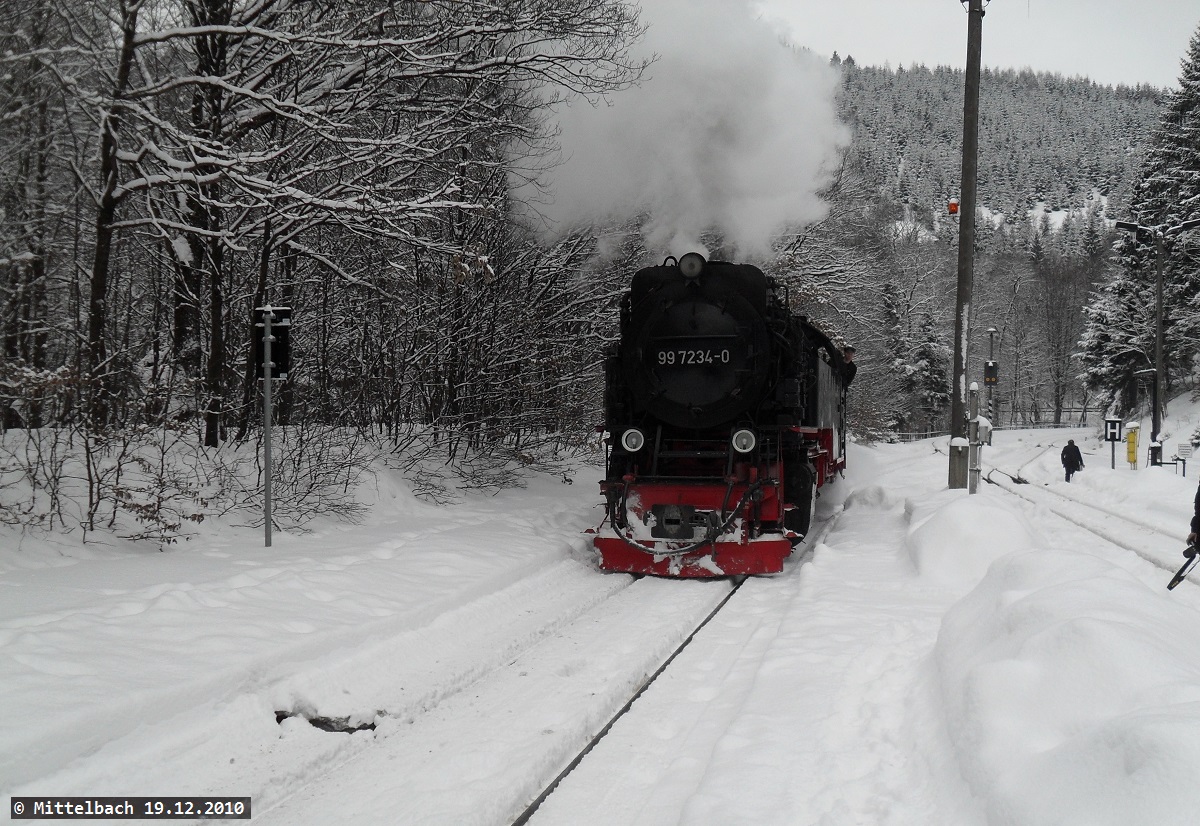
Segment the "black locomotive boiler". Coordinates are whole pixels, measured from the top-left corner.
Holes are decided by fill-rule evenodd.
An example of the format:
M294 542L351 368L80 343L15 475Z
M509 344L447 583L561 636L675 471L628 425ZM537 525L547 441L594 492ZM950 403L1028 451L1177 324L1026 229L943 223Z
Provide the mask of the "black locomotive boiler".
M600 566L607 570L683 577L778 573L791 550L809 533L817 491L845 467L845 361L826 335L788 307L776 282L755 266L705 260L699 253L690 253L638 271L620 304L620 338L606 359L606 475L601 484L607 514L594 539Z

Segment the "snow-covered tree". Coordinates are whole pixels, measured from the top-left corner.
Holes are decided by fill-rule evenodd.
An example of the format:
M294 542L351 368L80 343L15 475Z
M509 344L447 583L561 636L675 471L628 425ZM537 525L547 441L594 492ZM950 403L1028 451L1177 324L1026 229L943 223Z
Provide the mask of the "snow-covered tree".
M915 348L912 353L909 379L911 390L919 401L919 409L931 429L943 422L951 397L950 367L952 359L952 350L945 342L944 327L938 324L931 313L926 312L921 314L918 324Z
M1126 415L1136 406L1138 387L1134 372L1154 367L1155 291L1153 278L1128 276L1128 267L1137 265L1126 264L1127 268L1108 280L1094 293L1088 305L1084 308L1085 322L1079 345L1078 359L1083 368L1081 377L1090 388L1098 393L1103 407ZM1130 250L1125 257L1133 260L1132 243L1122 242L1122 249Z
M1153 130L1132 196L1130 219L1163 235L1163 261L1156 260L1156 245L1151 237L1127 238L1120 243L1122 270L1094 298L1081 344L1085 380L1124 413L1132 405L1138 391L1134 371L1154 366L1156 318L1156 285L1159 267L1163 269L1165 349L1169 386L1178 371L1190 369L1200 351L1200 243L1195 233L1177 238L1171 231L1184 221L1200 217L1200 28L1191 39L1181 70L1179 88L1167 93L1157 129Z
M290 424L358 429L422 426L464 445L514 447L530 434L563 426L563 411L584 416L573 390L604 327L586 323L606 306L606 282L590 292L573 278L594 247L579 237L545 249L513 218L507 177L519 167L537 167L551 137L541 118L564 92L598 95L634 82L642 66L625 51L640 31L635 6L623 0L540 2L470 0L18 0L0 10L0 426L74 427L97 458L155 433L194 429L207 446L248 433L257 389L247 328L252 307L270 302L295 306L293 381L281 388L278 415ZM100 499L117 497L115 486L91 476L87 524L93 525ZM60 397L52 406L38 399L51 389Z

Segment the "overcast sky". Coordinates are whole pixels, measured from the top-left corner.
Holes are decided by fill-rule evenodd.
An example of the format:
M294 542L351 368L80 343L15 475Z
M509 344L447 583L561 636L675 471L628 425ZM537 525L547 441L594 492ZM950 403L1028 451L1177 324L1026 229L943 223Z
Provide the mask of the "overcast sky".
M1181 60L1200 21L1200 0L995 0L987 4L983 25L982 56L984 67L1023 68L1085 76L1106 85L1146 83L1162 87L1176 87ZM960 0L759 0L770 17L785 21L794 42L827 56L836 50L842 57L853 56L857 63L871 65L949 65L960 68L965 65L967 16Z

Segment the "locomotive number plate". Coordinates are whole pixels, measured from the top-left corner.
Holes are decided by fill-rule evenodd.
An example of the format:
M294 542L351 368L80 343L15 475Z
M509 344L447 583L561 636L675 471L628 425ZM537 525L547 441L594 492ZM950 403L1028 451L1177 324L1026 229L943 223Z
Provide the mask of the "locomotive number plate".
M728 349L670 349L658 351L657 361L658 365L689 365L726 364L730 363L731 355Z

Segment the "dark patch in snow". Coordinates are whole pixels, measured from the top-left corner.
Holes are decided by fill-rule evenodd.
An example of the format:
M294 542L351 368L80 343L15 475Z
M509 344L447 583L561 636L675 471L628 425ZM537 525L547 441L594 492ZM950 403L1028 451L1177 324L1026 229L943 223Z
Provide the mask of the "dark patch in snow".
M288 718L297 717L304 719L314 727L323 731L334 733L353 733L366 730L374 731L377 727L374 722L352 724L349 717L333 718L302 712L277 710L275 713L277 725Z

